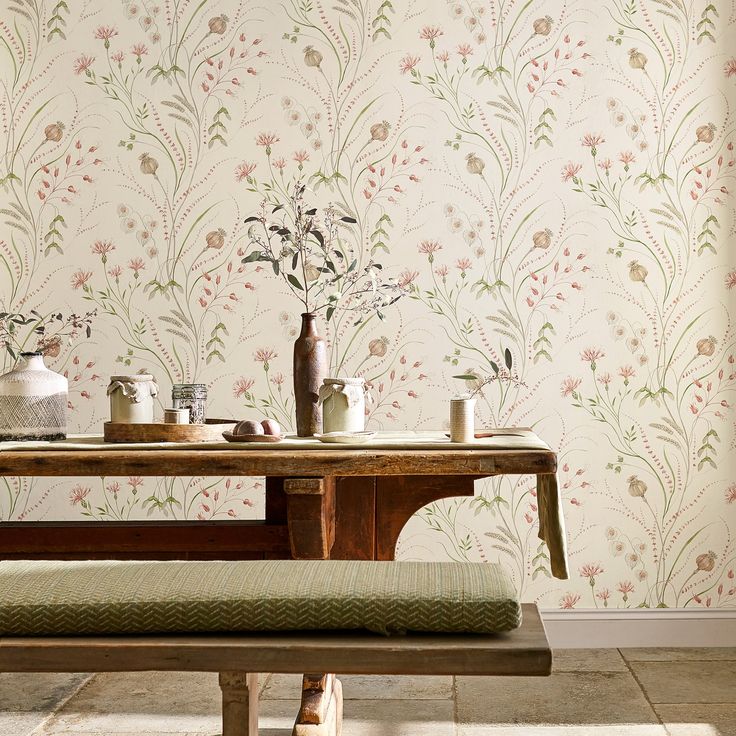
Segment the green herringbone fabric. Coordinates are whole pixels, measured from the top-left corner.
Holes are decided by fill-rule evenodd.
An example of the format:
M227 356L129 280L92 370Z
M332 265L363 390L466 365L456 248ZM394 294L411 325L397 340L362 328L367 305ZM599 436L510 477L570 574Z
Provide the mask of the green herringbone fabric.
M510 580L497 564L461 563L278 560L231 562L0 561L0 635L42 635L360 629L384 633L407 631L488 633L512 630L521 624L521 609Z

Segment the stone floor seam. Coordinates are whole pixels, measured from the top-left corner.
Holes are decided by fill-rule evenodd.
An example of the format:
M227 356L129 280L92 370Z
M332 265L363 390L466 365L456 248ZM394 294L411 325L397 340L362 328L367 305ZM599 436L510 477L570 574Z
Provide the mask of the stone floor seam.
M657 711L649 697L639 678L630 663L626 658L620 648L618 650L631 676L632 677L642 693L647 703L657 719L664 729L666 733L670 736L670 730Z
M453 732L456 736L458 732L458 713L457 690L457 678L454 674L452 677L452 688L451 688L453 707Z
M54 718L60 710L64 708L66 704L82 692L95 678L97 674L90 674L80 685L64 698L55 704L54 708L27 736L33 736L37 733L42 733L42 730L52 718Z

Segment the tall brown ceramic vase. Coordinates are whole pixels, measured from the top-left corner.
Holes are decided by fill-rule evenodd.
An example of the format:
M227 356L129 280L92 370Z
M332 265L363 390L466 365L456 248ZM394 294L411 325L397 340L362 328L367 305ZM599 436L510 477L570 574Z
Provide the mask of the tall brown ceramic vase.
M317 334L316 313L302 313L301 332L294 345L294 354L293 369L297 435L301 437L311 436L322 431L322 410L318 400L320 387L326 374L327 362L327 353L325 340Z

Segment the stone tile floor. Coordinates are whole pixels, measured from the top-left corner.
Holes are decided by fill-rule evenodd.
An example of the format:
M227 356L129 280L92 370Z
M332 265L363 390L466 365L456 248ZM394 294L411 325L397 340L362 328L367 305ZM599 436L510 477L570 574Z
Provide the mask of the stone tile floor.
M550 678L390 677L344 677L345 709L344 736L736 736L736 649L616 649L610 650L556 650L554 672ZM211 736L219 733L219 692L215 675L192 673L129 673L95 675L28 675L0 674L0 736ZM289 736L298 705L300 677L287 675L266 676L261 687L261 736Z

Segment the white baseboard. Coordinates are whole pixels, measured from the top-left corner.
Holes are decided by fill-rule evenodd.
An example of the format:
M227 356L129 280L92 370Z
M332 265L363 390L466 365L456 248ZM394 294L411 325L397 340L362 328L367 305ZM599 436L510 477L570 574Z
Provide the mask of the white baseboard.
M736 611L699 609L578 609L574 610L540 609L550 643L553 648L615 648L638 647L736 647Z

